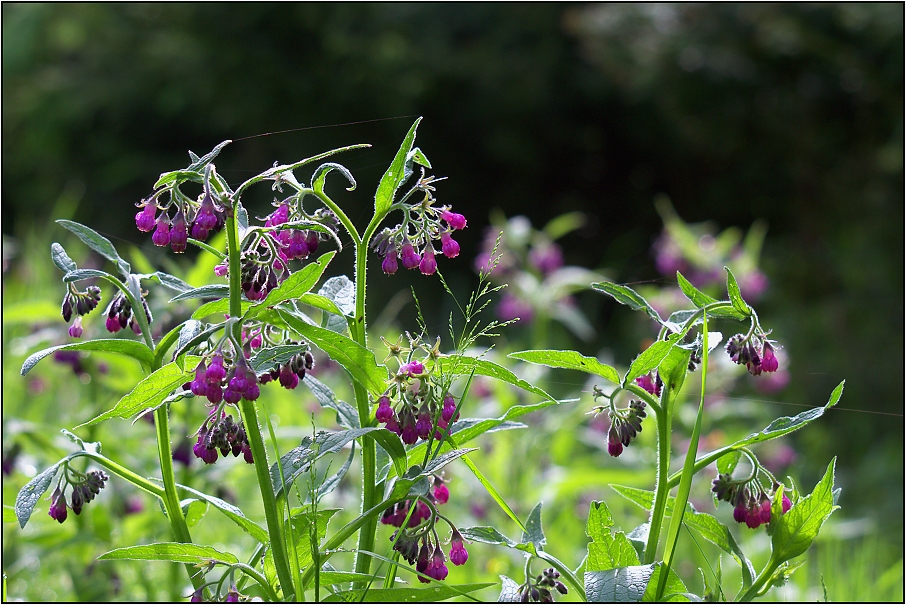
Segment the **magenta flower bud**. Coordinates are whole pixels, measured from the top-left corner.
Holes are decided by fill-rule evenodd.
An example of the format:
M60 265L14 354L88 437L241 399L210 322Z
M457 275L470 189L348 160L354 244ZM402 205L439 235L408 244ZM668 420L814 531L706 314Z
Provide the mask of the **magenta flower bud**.
M279 383L285 388L290 390L294 389L298 386L299 380L298 375L294 372L289 364L287 364L282 366L279 376Z
M394 412L391 406L390 400L388 396L383 396L379 399L378 408L376 412L376 419L379 423L386 424L393 418Z
M214 267L214 273L219 277L225 277L228 273L228 266L226 262L219 264Z
M445 563L445 556L439 545L437 545L435 551L432 561L432 566L428 568L434 572L427 572L429 576L433 577L435 580L442 581L448 576L448 569Z
M397 419L395 417L391 417L386 423L385 428L390 431L398 435L401 435L401 430L398 423Z
M73 325L69 329L69 335L74 338L80 338L83 332L82 324L82 320L81 316L77 316L73 322Z
M223 400L227 403L234 404L239 402L242 397L241 393L232 389L228 386L227 389L223 391Z
M763 354L761 362L761 370L768 373L775 372L779 366L778 361L774 353L774 349L766 339L763 346Z
M449 490L445 484L441 483L441 484L435 486L433 491L433 495L435 499L438 503L443 504L447 503L450 495Z
M460 254L460 247L459 243L453 240L449 232L445 232L441 234L442 250L443 254L448 258L454 258Z
M311 230L307 233L305 240L309 253L315 253L318 249L319 245L320 237L317 231Z
M217 227L218 220L216 214L216 207L210 194L206 194L203 199L200 207L194 221L198 227L206 232Z
M458 532L454 530L451 546L450 555L450 561L455 565L459 566L465 564L468 559L468 553L464 546L462 537Z
M185 251L187 246L188 233L186 221L184 213L180 210L175 216L170 231L169 236L171 249L176 253L181 253Z
M51 505L48 514L55 520L62 524L66 519L68 515L66 501L61 491L58 486L53 493L51 499Z
M764 495L760 507L760 517L761 523L765 524L771 522L771 501Z
M234 371L232 376L228 382L229 388L241 394L247 390L249 382L246 378L246 373L244 367L237 367Z
M451 395L447 394L443 400L442 419L448 423L452 419L456 409L456 405L455 401Z
M157 221L156 228L152 236L152 242L159 247L167 246L170 242L170 222L166 213L162 213Z
M612 424L608 434L608 452L611 456L616 457L620 456L623 450L623 445L620 432L616 424Z
M218 353L216 353L212 358L206 373L206 379L209 384L216 384L218 385L222 382L226 375L223 365L223 357Z
M760 507L756 505L747 511L745 522L747 526L751 529L756 529L762 524L762 520L760 512Z
M635 379L638 385L652 395L659 396L661 391L661 386L656 380L652 378L650 374L646 374Z
M740 501L735 507L733 513L734 520L738 523L742 523L746 521L747 515L747 510L745 502Z
M257 400L260 395L260 389L258 385L254 382L250 382L244 394L244 398L249 401L253 401Z
M408 424L402 429L401 438L405 444L410 445L414 444L418 439L418 435L415 426L412 424Z
M416 423L415 426L416 433L420 439L428 440L432 426L431 420L426 410L425 412L420 414Z
M190 603L202 603L204 599L203 598L203 589L199 589L194 591L190 599Z
M383 272L388 275L394 274L398 269L397 253L395 249L389 251L383 260L381 267Z
M239 602L239 594L235 586L231 586L226 597L225 602Z
M121 328L117 315L112 317L107 317L105 324L106 329L110 332L114 333L118 332Z
M464 229L467 225L466 218L461 214L451 212L448 210L444 210L441 214L441 219L447 222L452 230L459 230Z
M784 493L782 497L782 513L785 514L789 511L792 506L792 503L785 493Z
M201 227L199 223L195 222L191 228L191 237L195 239L203 241L208 237L208 230Z
M264 226L271 227L275 227L287 222L289 215L289 209L288 204L282 203L267 219Z
M138 229L143 232L148 232L155 228L156 218L156 206L153 202L145 205L135 216L136 224Z
M222 387L218 384L213 384L208 383L206 395L209 401L214 404L220 403L223 399L223 392Z
M431 275L435 273L437 268L437 265L435 257L435 252L432 245L429 243L425 250L424 255L419 264L420 271L425 275Z
M400 375L405 374L411 377L424 374L424 365L419 361L416 360L403 364L400 369Z
M257 333L250 339L249 344L252 349L256 349L261 347L263 343L263 338L260 332Z
M410 242L406 241L403 245L401 251L401 257L400 257L404 267L408 269L413 269L419 266L422 259L419 254L415 252L414 248Z
M242 448L241 450L243 454L244 461L248 464L253 464L254 462L253 454L249 443L247 441L242 444Z

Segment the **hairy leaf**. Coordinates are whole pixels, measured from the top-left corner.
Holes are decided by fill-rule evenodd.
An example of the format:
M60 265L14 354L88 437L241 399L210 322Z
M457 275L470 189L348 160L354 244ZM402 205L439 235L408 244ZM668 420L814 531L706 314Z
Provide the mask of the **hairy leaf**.
M336 252L330 251L321 256L317 261L308 264L300 270L293 273L282 283L276 288L270 291L264 300L250 307L244 316L247 320L255 317L263 310L278 304L284 301L298 298L311 290L320 278Z
M268 544L269 539L266 531L261 526L247 518L239 508L219 498L215 497L181 484L177 484L177 487L191 494L215 507L261 544Z
M117 265L117 269L125 276L131 272L131 268L129 264L121 258L112 244L108 239L102 236L92 229L86 226L76 222L63 219L58 219L56 222L74 234L87 245L107 259L112 261Z
M422 118L420 116L411 127L390 166L380 180L375 196L375 216L382 216L387 212L393 203L395 195L400 186L411 176L412 171L411 167L412 159L408 156L412 149L416 134L417 128Z
M637 378L645 374L658 367L661 363L669 354L682 334L675 333L668 336L666 340L658 340L635 358L623 380L623 386L625 387L632 383Z
M185 543L157 543L146 545L140 545L116 549L103 554L97 559L102 560L146 560L169 561L198 564L202 565L212 562L227 564L235 564L240 561L232 554L219 551L211 547Z
M828 465L824 475L812 492L795 503L787 513L780 516L772 536L772 560L777 563L783 562L802 554L807 550L829 516L838 508L834 501L834 474L836 457Z
M582 355L575 351L541 350L533 350L511 353L507 357L555 368L573 369L600 376L616 384L620 383L619 375L613 367L601 363L595 358Z
M709 304L717 302L717 300L701 292L693 285L677 270L677 280L680 288L683 293L696 307L701 308Z
M54 242L51 246L51 254L53 263L66 274L74 271L78 268L76 264L68 255L63 247L58 243Z
M629 566L600 571L585 572L584 578L586 594L589 602L641 602L654 570L654 564Z
M592 288L603 292L611 296L618 302L627 306L635 310L644 310L649 316L660 324L664 323L659 315L649 303L639 294L629 287L609 282L592 283Z
M29 356L24 362L20 372L22 376L26 375L40 360L59 350L78 350L110 352L123 354L131 357L146 365L150 366L153 361L153 353L144 343L123 339L100 339L87 341L70 343L44 349Z

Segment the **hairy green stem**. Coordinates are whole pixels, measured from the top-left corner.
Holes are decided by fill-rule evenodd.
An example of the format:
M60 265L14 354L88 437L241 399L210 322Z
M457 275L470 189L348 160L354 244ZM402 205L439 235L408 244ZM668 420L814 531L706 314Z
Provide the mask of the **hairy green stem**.
M655 560L661 527L666 507L667 498L670 488L667 479L669 468L671 446L670 441L672 418L672 407L668 399L672 394L668 385L664 385L665 394L662 409L656 415L658 434L658 460L655 491L655 498L649 518L649 529L648 540L644 552L643 564L651 564Z
M764 586L770 579L780 564L772 557L765 567L746 592L738 598L738 602L747 602L757 597L764 587Z

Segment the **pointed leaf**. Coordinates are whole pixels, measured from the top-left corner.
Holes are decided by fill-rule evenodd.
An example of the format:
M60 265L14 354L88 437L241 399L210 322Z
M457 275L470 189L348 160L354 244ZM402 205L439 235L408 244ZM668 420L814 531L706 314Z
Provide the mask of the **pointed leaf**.
M298 298L311 290L320 278L336 252L330 251L320 256L317 261L308 264L300 270L293 273L279 286L269 292L264 300L252 306L245 314L245 319L252 319L265 309L287 300Z
M660 324L663 323L659 315L643 297L629 287L610 282L592 283L592 288L603 292L609 295L622 304L626 305L635 310L644 310L649 316Z
M221 499L204 493L184 485L177 484L177 487L191 494L215 507L261 544L268 544L269 540L267 532L261 526L247 518L239 508Z
M225 140L213 148L211 152L200 158L199 158L190 152L190 156L196 158L186 170L189 171L194 171L203 172L203 170L222 150L226 146L232 142L232 140Z
M69 456L49 467L43 471L27 483L19 492L16 499L15 508L15 514L21 528L25 527L38 501L48 489L53 481L60 466L62 464L72 456Z
M179 293L183 293L193 289L191 285L180 279L174 276L161 271L154 272L156 273L140 275L140 279L147 279L155 281Z
M620 384L619 375L613 367L603 364L593 357L587 357L575 351L541 350L531 350L512 353L507 357L555 368L573 369L600 376L616 384Z
M337 422L346 429L360 428L357 410L345 401L338 400L331 389L307 373L303 381L309 388L321 406L335 410L337 414Z
M505 545L512 548L516 546L517 542L505 536L494 527L486 526L475 526L477 527L459 528L460 533L466 540L497 545Z
M411 127L390 166L382 177L375 195L375 216L381 216L385 214L393 203L395 195L400 186L411 176L411 164L412 160L409 155L414 143L417 128L422 118L420 116ZM408 163L410 167L406 170Z
M546 542L546 539L542 527L541 518L542 502L539 502L530 513L525 525L525 530L522 537L522 543L533 543L535 548L540 551Z
M658 367L664 359L668 356L678 340L682 337L682 333L676 333L668 335L667 340L658 340L635 358L623 380L623 386L626 387L639 377Z
M717 302L717 300L701 292L693 285L677 270L677 280L680 288L684 295L697 307L701 308L709 304Z
M727 274L727 287L729 298L735 309L747 317L751 314L751 310L748 304L743 299L736 279L729 267L725 267Z
M174 302L198 298L223 298L229 296L229 286L225 284L212 284L196 288L183 292L172 298L169 302Z
M79 223L59 218L56 222L74 234L87 245L107 259L112 261L116 264L119 271L125 276L131 272L131 268L129 264L121 258L110 241L92 229Z
M689 602L693 596L695 601L701 601L701 599L686 592L686 588L681 579L677 576L675 572L671 569L667 578L662 599L658 602ZM660 578L660 575L664 569L663 563L656 563L655 568L652 574L642 599L642 602L656 602L655 595Z
M59 350L75 350L98 351L118 353L132 357L141 363L150 366L153 361L153 353L144 343L123 339L100 339L88 341L69 343L44 349L29 356L24 362L20 372L22 376L26 375L40 360Z
M74 271L78 268L76 264L68 255L63 247L58 243L54 242L51 246L51 254L54 264L65 273L69 273Z
M219 551L211 547L185 543L157 543L146 545L140 545L116 549L103 554L97 559L102 560L146 560L169 561L198 564L203 565L212 562L227 564L235 564L240 561L232 554Z
M521 602L521 594L519 591L519 585L513 580L506 576L502 575L500 576L502 583L501 592L498 598L498 602L509 602L516 603Z
M474 370L475 374L491 377L513 385L551 401L557 402L554 398L541 389L519 378L509 370L497 364L487 360L459 355L448 355L438 359L437 363L442 372L457 375L468 375Z
M640 602L645 592L654 570L654 564L623 567L602 571L585 572L585 590L589 602Z
M64 283L75 282L90 279L101 278L109 281L117 279L113 276L105 271L94 269L76 269L64 275L63 279Z
M772 537L772 560L776 562L786 561L802 554L807 550L829 516L838 508L834 502L834 474L836 457L828 465L824 475L812 492L795 503L787 513L780 516Z
M285 344L259 349L249 360L249 365L256 374L260 374L271 371L278 364L284 365L297 354L304 353L307 349L306 345L298 344Z

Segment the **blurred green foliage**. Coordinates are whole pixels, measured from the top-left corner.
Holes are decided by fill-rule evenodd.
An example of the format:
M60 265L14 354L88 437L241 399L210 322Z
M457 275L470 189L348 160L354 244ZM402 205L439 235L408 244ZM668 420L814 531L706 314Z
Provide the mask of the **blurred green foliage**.
M511 216L527 213L537 227L565 211L585 212L586 226L561 242L568 263L604 272L622 282L657 279L649 247L662 226L651 200L665 192L683 220L746 228L759 218L768 222L761 267L772 283L758 309L788 353L792 381L779 400L822 405L834 384L848 379L842 407L889 415L836 410L790 441L802 454L796 467L804 484L813 484L830 455L838 455L845 516L872 518L899 536L903 517L903 150L903 5L897 4L775 5L553 5L9 4L2 5L4 354L4 429L13 415L51 435L88 417L80 402L101 405L65 370L45 360L41 383L17 377L15 360L66 330L58 320L59 278L46 255L49 240L69 241L48 218L73 218L141 248L151 264L182 274L133 227L133 204L149 193L156 174L184 165L187 148L202 154L221 141L281 130L425 114L419 142L446 181L438 196L470 219L461 239L464 258L443 268L457 293L475 283L468 256L477 253L489 207ZM602 450L577 453L574 435L561 427L582 425L582 410L572 408L536 421L551 425L552 442L535 444L512 433L489 437L484 467L507 469L514 456L539 458L539 474L489 474L524 516L553 480L562 497L544 511L565 543L582 544L581 529L569 525L570 515L585 516L579 501L614 496L598 485L631 482L619 465L600 466ZM376 182L392 156L407 120L388 120L238 140L223 153L217 169L234 183L277 161L289 161L344 144L372 142L374 149L340 158L363 184ZM118 546L166 536L164 519L143 514L141 523L87 518L83 524L49 529L45 508L37 542L52 551L82 544L76 556L50 555L73 566L71 578L46 585L59 597L93 600L98 583L84 569L101 551L88 538L113 532ZM586 293L577 301L598 332L596 342L573 345L589 355L608 347L616 360L632 359L648 329L603 297ZM145 569L117 563L128 586L146 585L134 598L161 598L166 566L145 579ZM419 297L438 333L452 304L420 282ZM902 542L864 547L864 565L877 571L902 553ZM135 371L109 359L110 373L85 388L128 389ZM482 574L519 573L506 556L487 548ZM412 275L372 280L383 301L408 288ZM348 196L353 219L366 216L373 189L366 185ZM45 444L24 442L25 459L37 467ZM148 428L137 422L132 438L103 427L126 445ZM4 555L20 547L5 523ZM34 552L10 573L34 572ZM199 266L188 281L207 280L211 267ZM557 475L581 460L587 472ZM4 503L16 487L4 481ZM24 594L14 577L10 595ZM102 564L93 571L113 581ZM307 411L293 420L306 427Z

